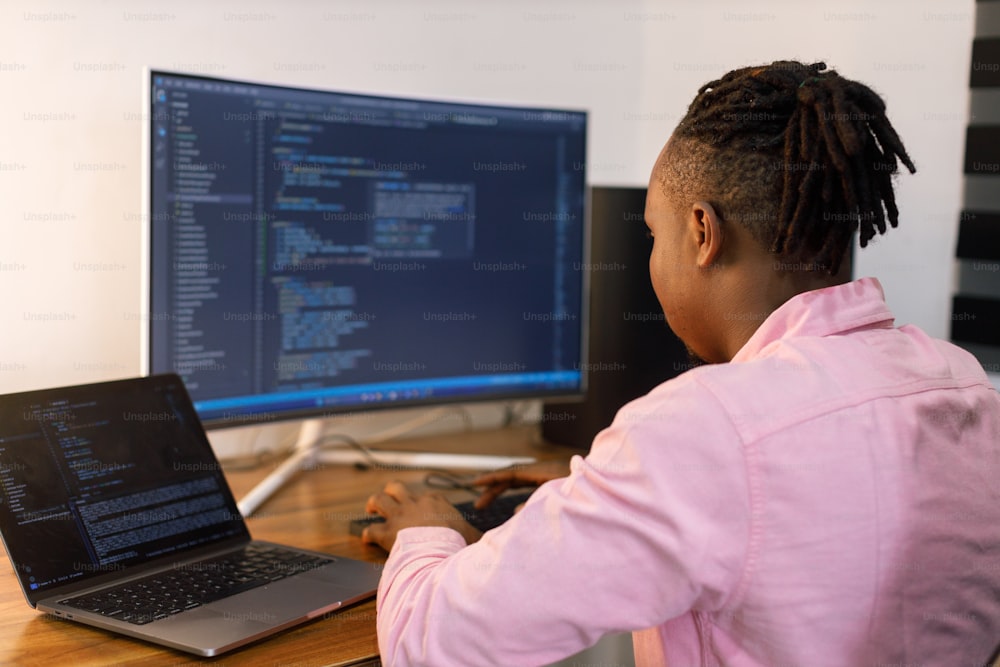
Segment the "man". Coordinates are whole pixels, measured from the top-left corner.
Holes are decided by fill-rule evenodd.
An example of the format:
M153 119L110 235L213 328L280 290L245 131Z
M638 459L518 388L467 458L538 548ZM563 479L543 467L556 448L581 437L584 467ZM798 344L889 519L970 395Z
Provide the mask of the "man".
M641 665L982 665L1000 642L1000 398L973 357L910 326L896 328L876 279L849 280L848 247L857 231L862 245L899 219L891 182L899 161L915 170L876 93L817 64L778 62L734 71L702 88L661 154L651 175L645 217L653 238L649 274L670 327L705 364L667 382L622 409L585 458L575 457L568 475L537 470L484 476L484 503L506 486L545 481L521 511L502 527L481 536L437 496L413 496L398 482L370 498L367 508L387 516L386 524L369 528L365 539L391 550L379 590L378 629L383 659L390 665L541 665L572 654L610 632L633 631L636 660Z

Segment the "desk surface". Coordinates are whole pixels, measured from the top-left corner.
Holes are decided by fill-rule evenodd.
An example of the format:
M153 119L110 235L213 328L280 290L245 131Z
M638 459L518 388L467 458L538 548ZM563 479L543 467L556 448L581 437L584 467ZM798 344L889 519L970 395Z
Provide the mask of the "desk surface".
M25 601L8 558L4 557L0 566L0 665L131 665L246 664L293 667L363 664L377 657L374 599L323 618L214 659L200 658L67 621L31 609ZM383 562L386 554L379 548L366 546L348 533L348 521L359 513L366 498L391 479L400 479L420 489L425 472L382 470L360 472L348 466L326 466L303 472L275 494L247 522L253 537L372 562ZM542 459L568 459L576 450L542 443L535 426L444 436L391 443L387 448L489 454L529 455ZM226 471L226 476L238 500L275 466L266 466L250 471ZM463 491L455 499L469 499Z

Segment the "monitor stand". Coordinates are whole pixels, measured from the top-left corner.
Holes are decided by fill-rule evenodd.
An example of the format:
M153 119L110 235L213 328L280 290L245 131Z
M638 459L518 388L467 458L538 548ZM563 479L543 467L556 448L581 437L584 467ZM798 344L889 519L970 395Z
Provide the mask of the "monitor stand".
M344 449L325 452L320 451L319 445L323 437L324 419L309 419L302 422L296 442L288 458L244 496L236 505L243 517L248 517L275 492L299 472L314 467L317 462L351 465L362 463L370 465L370 458L355 449ZM388 451L379 449L374 452L379 464L401 468L427 468L489 471L517 465L525 465L536 461L533 457L465 454L449 454L425 452ZM392 437L385 431L381 436L374 438L374 442L384 441Z
M301 424L297 439L290 456L280 465L245 495L237 504L238 509L244 517L248 517L252 513L276 491L301 470L314 466L323 429L323 419L308 419Z

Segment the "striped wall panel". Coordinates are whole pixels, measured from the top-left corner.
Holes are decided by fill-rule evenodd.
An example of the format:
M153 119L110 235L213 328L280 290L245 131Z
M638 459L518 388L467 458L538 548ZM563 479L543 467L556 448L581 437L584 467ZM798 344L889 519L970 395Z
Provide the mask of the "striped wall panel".
M976 4L976 29L970 67L970 118L966 136L964 167L964 204L960 218L956 256L958 264L958 286L952 305L951 338L975 354L987 370L996 373L1000 372L1000 0L978 0Z

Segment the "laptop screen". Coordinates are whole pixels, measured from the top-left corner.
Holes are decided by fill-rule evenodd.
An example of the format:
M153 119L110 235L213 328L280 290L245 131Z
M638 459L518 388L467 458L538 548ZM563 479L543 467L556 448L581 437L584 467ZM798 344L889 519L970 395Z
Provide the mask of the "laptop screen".
M29 601L58 586L121 570L130 565L235 537L249 536L180 377L167 375L0 396L0 532Z

